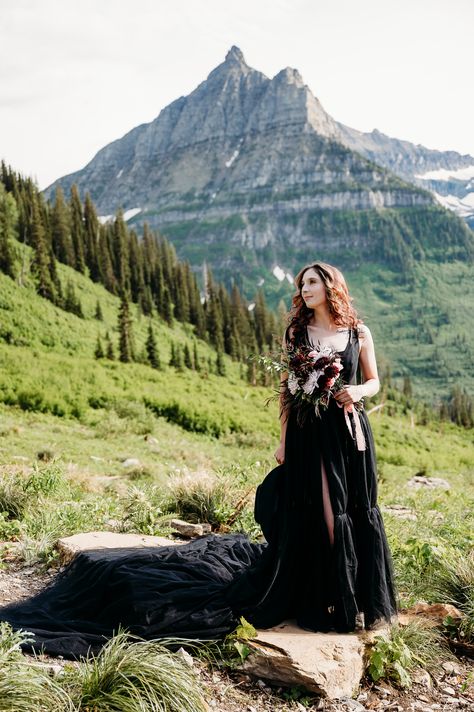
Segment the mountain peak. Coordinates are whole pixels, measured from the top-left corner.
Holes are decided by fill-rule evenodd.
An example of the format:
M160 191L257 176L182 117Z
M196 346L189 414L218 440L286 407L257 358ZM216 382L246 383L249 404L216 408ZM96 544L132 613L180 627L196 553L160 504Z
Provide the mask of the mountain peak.
M290 67L286 67L276 74L273 81L277 82L281 82L289 84L294 84L298 87L304 87L304 82L302 77L298 70Z
M232 64L247 67L247 65L242 51L237 46L233 45L227 53L225 59L225 64Z

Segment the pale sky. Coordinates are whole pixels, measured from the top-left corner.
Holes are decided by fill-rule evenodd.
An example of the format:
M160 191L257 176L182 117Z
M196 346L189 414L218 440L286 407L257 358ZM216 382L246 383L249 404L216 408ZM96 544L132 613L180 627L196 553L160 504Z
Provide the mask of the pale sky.
M271 77L287 65L296 68L330 115L348 125L366 132L376 128L389 135L443 150L474 154L473 32L474 28L474 1L468 0L219 0L0 0L0 156L18 170L36 178L42 189L62 175L82 168L98 150L139 124L152 121L169 102L192 91L223 59L232 44L241 48L248 64Z

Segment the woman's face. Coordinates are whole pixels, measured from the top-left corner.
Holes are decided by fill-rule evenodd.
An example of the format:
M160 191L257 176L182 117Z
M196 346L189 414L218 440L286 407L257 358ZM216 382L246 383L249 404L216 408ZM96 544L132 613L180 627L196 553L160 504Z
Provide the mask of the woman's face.
M301 295L304 300L307 307L313 309L327 302L325 285L318 272L313 268L309 268L303 275L301 285Z

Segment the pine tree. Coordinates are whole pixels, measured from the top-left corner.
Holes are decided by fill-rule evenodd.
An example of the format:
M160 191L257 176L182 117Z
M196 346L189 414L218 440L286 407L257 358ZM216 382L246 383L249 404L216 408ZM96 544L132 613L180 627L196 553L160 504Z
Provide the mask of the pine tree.
M226 369L222 351L219 349L217 350L216 361L216 371L217 375L221 376L225 376L226 374Z
M64 301L64 309L67 311L75 314L81 318L85 318L84 317L81 304L75 292L74 287L71 281L68 281L66 289L66 293Z
M174 342L172 342L171 345L170 355L169 364L170 367L176 367L177 362L176 357L176 351Z
M161 367L160 359L155 337L152 326L150 321L148 328L148 334L146 344L146 350L148 361L152 368L156 369L160 369Z
M193 369L193 363L190 350L187 343L184 346L183 354L184 362L184 366L189 369Z
M106 358L111 361L115 360L115 356L114 349L110 336L108 331L106 337Z
M175 347L175 351L176 367L178 371L184 371L184 358L183 351L179 344L178 343Z
M155 305L159 315L166 320L165 317L164 294L164 281L163 272L160 264L155 264L150 275L150 287Z
M124 294L121 299L121 303L119 313L118 325L119 329L119 357L121 362L131 362L134 358L134 352L132 326L132 321L130 313L129 304L127 297Z
M246 377L248 383L255 386L257 383L257 373L255 361L251 359L248 359L248 361Z
M85 274L84 240L84 232L83 211L78 189L76 184L73 184L71 191L70 207L71 223L71 236L74 249L75 269Z
M411 398L413 394L411 381L410 376L406 375L405 374L403 381L403 386L402 391L406 398Z
M223 319L222 309L218 294L218 290L213 281L211 272L208 268L207 272L206 299L205 305L206 317L206 326L210 342L218 349L224 349Z
M125 221L123 215L123 209L118 209L113 226L113 242L115 273L116 277L121 293L130 294L130 260L129 237Z
M172 304L169 290L167 286L165 286L163 292L163 311L162 315L165 321L171 326L173 322L173 306Z
M8 194L0 182L0 271L14 279L16 276L16 258L14 246L15 230L15 226L17 219L17 210L15 201L12 195Z
M99 257L99 243L100 225L95 208L89 193L86 193L84 205L84 243L85 261L89 269L90 278L95 282L99 282L101 278L101 273Z
M268 348L269 336L268 319L268 315L262 290L259 289L256 296L254 313L255 333L259 350L261 351Z
M178 263L175 268L175 273L172 281L173 291L173 298L175 306L175 317L178 321L185 322L189 322L190 318L190 302L188 288L188 284L183 263Z
M284 332L287 327L288 321L287 317L288 311L285 304L283 300L280 301L277 308L278 324L278 332L283 336Z
M98 335L94 354L96 359L100 359L104 358L104 351L103 349L101 340L99 335Z
M97 300L96 305L94 317L96 320L103 321L103 314L100 302L101 301Z
M194 341L193 346L193 357L194 369L199 372L201 370L199 358L196 341Z
M62 189L59 185L56 190L55 203L51 212L51 226L52 244L54 255L59 261L72 267L76 264L74 247L72 242L70 226L70 219L69 210L64 198Z
M32 213L29 232L31 241L34 251L34 256L32 262L32 271L36 280L36 289L39 295L53 302L55 301L56 294L50 271L50 256L47 245L45 231L40 212L37 198L32 201Z
M110 244L112 240L110 238L110 229L108 225L100 225L99 234L98 259L100 274L100 280L107 290L114 294L118 294L117 282L114 271Z
M132 230L129 234L128 238L129 252L129 263L130 285L132 300L138 304L142 305L144 299L145 287L143 263L142 252L139 246L137 234Z
M153 312L153 299L150 287L147 285L144 290L140 295L139 300L139 304L142 311L145 316L150 316Z

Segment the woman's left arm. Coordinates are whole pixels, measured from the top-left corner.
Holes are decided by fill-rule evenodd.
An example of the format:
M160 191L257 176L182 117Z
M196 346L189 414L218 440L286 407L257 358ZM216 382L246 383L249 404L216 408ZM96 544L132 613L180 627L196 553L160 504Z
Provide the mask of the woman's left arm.
M358 385L346 385L339 391L335 395L336 400L340 403L354 403L360 400L364 397L369 397L374 395L380 390L380 383L378 375L373 339L369 328L365 325L359 325L360 349L359 360L363 382Z

